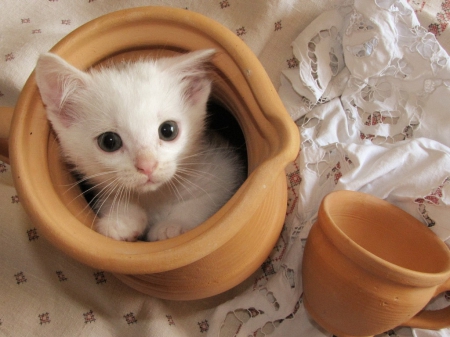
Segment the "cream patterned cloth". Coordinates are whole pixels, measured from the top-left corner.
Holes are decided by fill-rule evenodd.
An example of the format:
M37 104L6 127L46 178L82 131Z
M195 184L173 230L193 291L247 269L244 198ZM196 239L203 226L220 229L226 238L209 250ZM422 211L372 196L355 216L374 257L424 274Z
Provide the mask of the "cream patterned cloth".
M271 255L256 273L240 286L214 298L189 302L162 301L139 293L122 284L109 273L89 268L65 256L49 244L25 215L13 185L9 166L0 162L0 335L5 336L242 336L307 336L330 336L309 320L301 301L302 291L300 273L303 245L322 196L334 189L361 190L387 199L419 218L445 240L450 238L450 226L445 221L449 213L450 146L449 97L450 74L447 54L440 46L450 51L450 35L446 29L450 15L450 1L357 0L355 5L323 0L246 1L242 0L139 0L129 1L85 0L81 1L59 0L14 1L2 0L1 7L3 17L0 23L0 105L13 106L40 53L45 52L69 32L91 19L119 9L147 5L167 5L199 12L220 22L241 37L258 56L275 85L280 86L280 95L302 133L302 150L297 160L286 169L289 197L285 228ZM384 334L391 336L450 336L450 330L435 332L402 328ZM450 299L442 295L430 306L437 308L450 304Z

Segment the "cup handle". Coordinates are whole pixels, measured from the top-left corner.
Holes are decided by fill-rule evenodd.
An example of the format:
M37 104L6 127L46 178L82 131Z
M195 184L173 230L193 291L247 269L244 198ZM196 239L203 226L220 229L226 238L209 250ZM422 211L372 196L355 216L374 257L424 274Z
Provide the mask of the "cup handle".
M9 164L9 158L8 141L10 129L11 122L14 110L14 108L10 107L0 107L0 160Z
M416 315L407 322L401 325L415 328L428 329L435 330L450 327L450 305L445 308L437 310L423 310ZM450 278L445 283L438 287L436 291L434 297L446 291L450 291Z

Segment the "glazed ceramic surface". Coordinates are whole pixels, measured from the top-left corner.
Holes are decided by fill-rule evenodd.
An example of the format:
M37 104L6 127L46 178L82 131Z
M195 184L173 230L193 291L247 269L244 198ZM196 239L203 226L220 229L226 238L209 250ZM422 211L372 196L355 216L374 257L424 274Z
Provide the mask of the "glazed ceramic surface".
M297 156L299 145L298 131L285 110L267 75L256 57L237 36L216 22L196 13L179 9L158 7L143 7L116 12L94 20L79 28L58 43L51 51L61 56L76 67L83 69L120 60L144 56L158 56L214 47L218 51L213 61L215 72L214 100L233 112L245 136L248 156L248 178L232 198L213 216L195 229L175 238L159 242L121 242L102 236L91 229L94 216L77 189L67 189L73 180L66 167L60 160L58 144L45 117L45 113L33 73L25 85L14 110L12 124L9 130L10 109L2 109L2 120L0 124L0 151L4 158L9 156L16 188L27 212L43 234L57 247L74 258L92 267L115 273L121 280L138 290L154 296L171 299L195 299L211 296L227 290L241 282L254 272L269 254L279 235L285 216L287 194L284 167ZM6 139L9 135L9 155Z
M305 306L312 317L327 330L338 336L370 336L384 332L401 325L431 329L438 329L450 326L450 307L436 311L421 311L431 299L440 293L450 289L450 255L448 247L427 227L409 214L385 201L366 194L350 191L338 191L330 194L324 198L320 207L317 221L310 231L305 248L302 270Z

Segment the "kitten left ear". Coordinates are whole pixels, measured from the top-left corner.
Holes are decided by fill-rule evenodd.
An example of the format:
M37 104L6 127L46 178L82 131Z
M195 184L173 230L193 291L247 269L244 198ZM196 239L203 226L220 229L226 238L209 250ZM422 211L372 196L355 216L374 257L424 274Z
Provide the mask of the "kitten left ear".
M171 67L172 70L178 72L182 77L181 81L185 86L184 96L186 101L192 105L205 104L209 96L211 89L211 80L209 76L211 70L211 66L210 62L213 56L217 52L213 49L208 49L206 50L201 50L192 52L173 58L173 63Z
M85 86L88 79L88 75L68 63L60 57L55 54L49 53L45 53L39 57L36 68L36 81L43 101L46 106L49 119L54 123L60 124L68 128L76 119L76 113L69 108L69 98L74 91L79 88Z

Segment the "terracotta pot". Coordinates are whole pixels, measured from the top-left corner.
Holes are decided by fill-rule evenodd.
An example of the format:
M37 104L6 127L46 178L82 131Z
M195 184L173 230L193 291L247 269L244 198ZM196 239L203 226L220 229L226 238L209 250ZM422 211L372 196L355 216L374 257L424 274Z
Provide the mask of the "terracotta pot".
M370 195L351 191L337 191L325 197L320 207L317 221L313 226L308 237L304 253L302 272L304 290L303 299L306 308L314 320L330 332L340 337L347 336L370 336L382 333L401 325L429 329L439 329L450 326L450 306L441 310L420 312L432 298L445 291L450 289L450 253L448 247L426 226L409 214L387 202Z
M151 54L160 55L214 47L218 52L213 61L217 75L213 96L218 102L232 111L245 136L248 154L248 178L234 196L213 216L195 229L175 238L159 242L119 242L103 236L90 229L93 215L83 198L78 198L80 191L66 188L73 180L58 155L59 149L45 116L45 111L32 73L23 89L13 113L11 129L9 123L12 110L3 107L0 122L1 151L6 161L8 157L6 142L9 134L9 156L14 182L22 204L40 232L58 248L74 258L94 268L116 273L118 278L135 289L157 297L182 300L208 297L225 291L240 283L255 271L270 253L279 235L285 216L287 194L284 167L295 158L299 149L299 137L297 129L286 112L266 73L256 57L236 35L216 22L203 16L186 10L158 7L144 7L115 12L96 19L77 29L58 43L51 51L59 55L78 68L85 69L110 60Z

